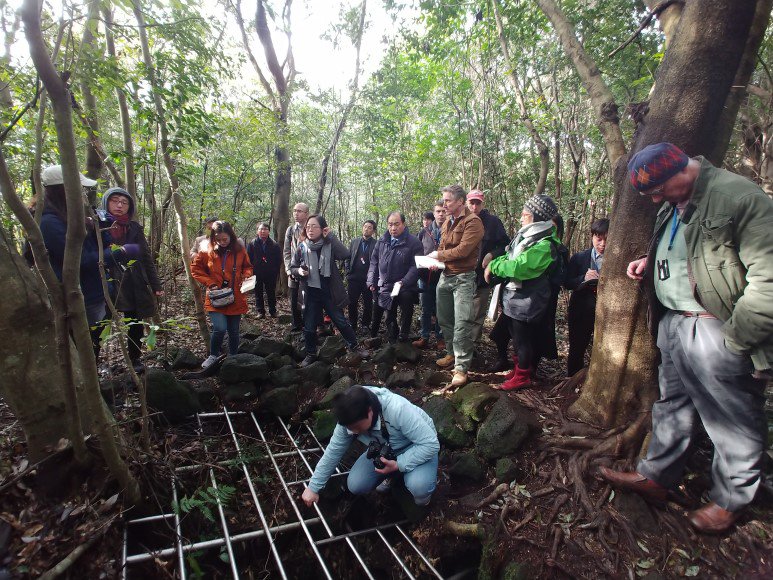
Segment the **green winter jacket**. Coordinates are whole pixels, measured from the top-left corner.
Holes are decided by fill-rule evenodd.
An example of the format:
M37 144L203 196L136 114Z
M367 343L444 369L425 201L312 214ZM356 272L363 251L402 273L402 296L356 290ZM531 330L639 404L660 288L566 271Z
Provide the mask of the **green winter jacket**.
M688 256L688 273L695 298L706 310L724 323L723 332L726 345L733 351L750 355L757 370L769 369L773 360L773 202L756 184L734 173L715 167L702 157L695 157L701 165L690 202L683 212L684 234ZM648 260L645 281L649 296L649 323L654 335L663 308L656 299L654 291L654 260ZM672 205L666 202L658 213L648 255L654 256L656 246L672 214Z

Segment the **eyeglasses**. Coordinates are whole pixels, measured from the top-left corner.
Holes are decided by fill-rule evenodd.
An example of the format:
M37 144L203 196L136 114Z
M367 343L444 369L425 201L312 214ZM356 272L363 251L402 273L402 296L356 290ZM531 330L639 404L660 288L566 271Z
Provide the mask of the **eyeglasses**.
M307 230L323 229L320 226L316 224L307 224L306 227Z
M110 203L112 203L116 205L122 205L129 206L130 204L129 200L120 198L111 198L109 202Z
M663 196L665 188L665 183L659 187L649 190L643 191L639 191L640 195L649 197L656 196Z

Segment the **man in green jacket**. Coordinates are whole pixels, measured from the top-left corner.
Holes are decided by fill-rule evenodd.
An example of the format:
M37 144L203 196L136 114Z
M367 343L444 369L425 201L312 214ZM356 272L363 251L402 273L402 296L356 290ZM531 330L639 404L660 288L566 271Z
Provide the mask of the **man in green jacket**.
M602 476L618 487L637 492L647 498L662 501L681 479L699 418L715 447L709 503L687 515L690 522L701 533L722 533L735 523L743 507L752 501L760 482L765 441L764 388L773 354L773 201L748 179L715 167L702 157L690 158L672 143L660 143L646 147L632 157L628 166L632 186L655 203L667 202L656 217L655 232L646 257L629 263L627 275L642 282L649 295L649 324L655 329L661 356L659 372L660 397L652 409L653 432L646 458L639 462L635 473L624 473L602 468Z

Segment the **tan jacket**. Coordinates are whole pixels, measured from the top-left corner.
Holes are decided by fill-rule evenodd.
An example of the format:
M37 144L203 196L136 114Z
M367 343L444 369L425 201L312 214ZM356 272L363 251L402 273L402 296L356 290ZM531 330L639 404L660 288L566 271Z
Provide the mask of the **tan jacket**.
M452 275L474 271L477 265L480 248L484 234L484 228L481 220L466 207L461 215L452 226L450 215L442 226L440 243L438 249L438 260L445 264L445 274Z

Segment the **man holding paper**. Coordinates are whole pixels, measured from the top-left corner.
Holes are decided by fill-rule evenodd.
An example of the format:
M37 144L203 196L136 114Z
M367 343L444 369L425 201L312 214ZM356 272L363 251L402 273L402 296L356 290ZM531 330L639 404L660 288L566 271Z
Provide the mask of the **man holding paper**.
M406 227L404 215L397 210L388 215L387 222L388 230L378 241L372 252L367 280L370 290L378 293L374 307L371 336L376 336L383 314L387 311L387 335L390 342L409 340L414 305L418 302L418 273L414 258L423 254L422 244L417 238L409 233ZM397 308L401 309L399 332L397 321Z
M451 387L460 387L467 383L467 373L472 359L474 346L472 331L474 321L473 300L476 284L476 271L481 244L484 234L484 228L480 218L466 206L466 192L460 184L444 187L442 194L447 213L447 218L442 229L439 250L428 255L444 263L445 267L437 287L437 315L446 343L447 355L435 362L443 369L454 365L454 375L451 382Z

